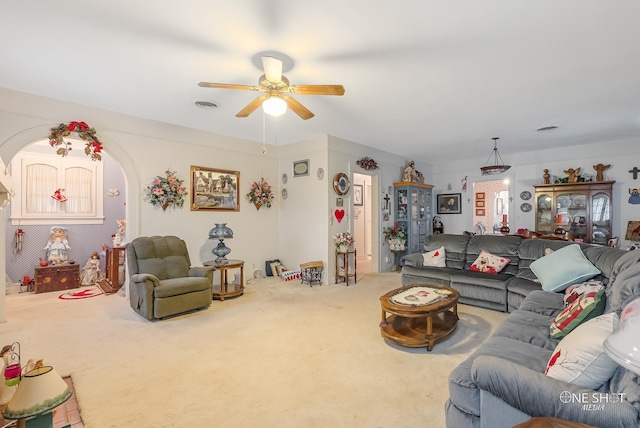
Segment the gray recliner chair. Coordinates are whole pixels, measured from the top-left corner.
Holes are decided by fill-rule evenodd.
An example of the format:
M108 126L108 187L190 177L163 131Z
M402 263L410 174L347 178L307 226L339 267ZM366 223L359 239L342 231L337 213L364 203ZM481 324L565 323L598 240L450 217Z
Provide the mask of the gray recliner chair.
M192 267L185 242L180 238L173 236L154 236L150 237L140 237L126 244L127 261L130 277L129 294L130 304L134 311L149 320L163 318L207 307L212 303L212 295L213 267Z

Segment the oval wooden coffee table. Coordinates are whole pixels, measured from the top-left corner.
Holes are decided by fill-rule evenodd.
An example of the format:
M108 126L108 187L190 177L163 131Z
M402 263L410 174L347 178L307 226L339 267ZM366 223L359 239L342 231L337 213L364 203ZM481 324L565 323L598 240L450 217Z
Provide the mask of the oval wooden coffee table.
M428 351L432 350L435 344L449 337L457 327L458 317L457 312L458 292L451 288L434 287L426 285L411 285L393 290L381 297L382 319L380 326L382 337L396 344L407 347L426 347Z

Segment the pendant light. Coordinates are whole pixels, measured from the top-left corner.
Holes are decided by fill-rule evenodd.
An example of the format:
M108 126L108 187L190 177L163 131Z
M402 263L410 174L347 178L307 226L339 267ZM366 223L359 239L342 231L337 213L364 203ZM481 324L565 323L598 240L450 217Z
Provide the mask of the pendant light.
M500 137L493 137L494 142L494 146L492 154L488 158L485 166L480 168L483 175L496 175L505 172L512 167L509 165L505 165L498 151L497 146L497 141ZM489 163L492 158L494 163L491 166Z

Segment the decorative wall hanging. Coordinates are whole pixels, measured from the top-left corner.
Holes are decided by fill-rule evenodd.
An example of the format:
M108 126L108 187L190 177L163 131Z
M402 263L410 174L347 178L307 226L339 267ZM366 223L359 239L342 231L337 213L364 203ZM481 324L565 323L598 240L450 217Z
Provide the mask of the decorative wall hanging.
M51 197L57 201L60 202L65 202L69 199L62 193L63 189L57 189Z
M350 188L350 183L349 179L345 173L339 173L335 175L333 183L334 187L334 191L341 196L347 194Z
M374 170L378 169L378 166L376 161L369 157L363 157L356 162L360 167L366 170Z
M119 195L120 193L118 189L116 188L109 188L107 191L107 195L111 197L114 197Z
M640 171L640 169L637 168L639 167L635 167L627 172L631 173L634 180L638 178L638 174Z
M630 189L632 188L629 188L629 192L630 196L628 202L635 205L640 204L640 189L636 188Z
M307 158L306 160L302 160L293 162L293 177L308 176L309 174L309 161Z
M236 171L210 168L197 166L191 166L191 211L202 210L239 211L239 188L240 172Z
M437 195L437 214L461 214L461 193L457 193L455 194L441 194Z
M264 206L270 209L274 196L272 192L271 187L263 178L258 182L253 182L250 186L250 190L246 196L251 203L253 203L257 210Z
M97 138L95 129L90 127L84 122L73 121L68 124L61 124L55 128L51 128L51 132L49 138L51 147L58 147L56 153L63 157L68 155L71 148L72 143L64 140L64 137L68 137L71 133L76 132L82 141L86 141L84 153L93 160L101 160L100 154L103 149L103 145Z
M353 197L354 205L357 206L363 206L363 185L355 185L354 183L354 192Z
M337 219L339 223L341 222L345 215L345 211L341 209L336 209L334 215L335 213L335 218Z
M185 198L188 193L183 185L183 180L179 179L176 172L167 170L164 176L156 176L151 183L145 189L144 199L154 206L159 206L164 210L171 206L180 208L184 206Z

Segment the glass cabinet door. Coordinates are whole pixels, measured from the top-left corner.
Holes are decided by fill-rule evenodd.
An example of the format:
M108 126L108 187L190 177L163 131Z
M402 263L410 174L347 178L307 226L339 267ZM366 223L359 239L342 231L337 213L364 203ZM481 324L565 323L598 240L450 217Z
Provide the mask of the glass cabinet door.
M552 199L551 195L547 194L541 194L537 196L536 224L536 228L538 231L550 233L554 230L555 224L555 219L552 219Z
M608 240L611 238L611 203L610 196L606 193L600 192L594 194L592 198L591 217L592 215L592 233L591 242L596 244L607 245Z

